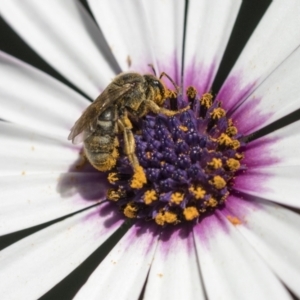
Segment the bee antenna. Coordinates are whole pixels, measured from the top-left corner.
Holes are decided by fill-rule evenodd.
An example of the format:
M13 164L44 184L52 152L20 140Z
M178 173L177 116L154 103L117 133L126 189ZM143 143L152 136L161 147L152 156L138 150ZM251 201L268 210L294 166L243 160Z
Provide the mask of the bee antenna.
M180 90L179 92L179 87L175 84L174 80L167 74L164 72L163 71L160 75L159 79L160 79L164 76L168 78L175 88L177 93L179 94Z
M148 64L149 68L150 66L152 70L155 76L156 76L156 72L154 68L153 64Z

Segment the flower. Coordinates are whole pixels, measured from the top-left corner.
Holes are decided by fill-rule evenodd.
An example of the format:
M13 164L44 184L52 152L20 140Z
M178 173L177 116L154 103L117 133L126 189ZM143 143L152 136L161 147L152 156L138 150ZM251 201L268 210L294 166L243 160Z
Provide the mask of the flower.
M289 290L300 298L298 279L300 267L298 248L300 218L295 209L300 208L297 184L299 180L299 120L291 124L252 140L245 146L243 163L248 171L235 177L233 189L223 208L219 208L196 225L168 226L158 235L161 227L139 220L132 225L116 245L102 261L76 295L74 299L136 299L142 292L144 298L214 299L267 298L290 299ZM125 220L112 204L97 205L105 198L108 185L102 173L96 172L89 166L80 166L79 155L80 147L71 145L66 139L73 124L88 104L85 97L45 74L2 52L0 57L2 77L0 84L1 118L7 122L0 122L1 154L1 236L66 216L68 216L6 247L0 254L0 292L8 299L37 299L67 276L118 230ZM21 1L11 0L0 3L1 13L14 30L43 58L90 98L95 99L119 71L135 70L141 73L148 72L147 63L153 63L157 70L164 71L179 84L183 67L183 90L193 85L200 95L210 91L240 6L239 1L189 1L183 66L181 49L184 19L184 1L88 1L101 32L79 2L72 1ZM300 25L298 1L278 1L272 2L216 97L241 133L248 137L299 108ZM192 191L201 197L201 191L192 186ZM180 195L174 195L174 201L180 201Z

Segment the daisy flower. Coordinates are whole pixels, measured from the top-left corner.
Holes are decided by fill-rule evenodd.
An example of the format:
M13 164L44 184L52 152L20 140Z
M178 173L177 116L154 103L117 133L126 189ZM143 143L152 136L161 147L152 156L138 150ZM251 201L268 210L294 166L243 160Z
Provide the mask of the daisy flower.
M275 0L269 6L217 94L211 94L213 84L241 4L240 0L192 0L188 1L158 0L87 0L94 19L79 1L2 0L0 6L2 17L34 51L78 89L73 89L35 68L1 51L0 111L1 169L0 233L5 239L15 233L28 232L0 252L0 294L2 299L24 299L51 298L67 299L63 295L49 296L51 290L96 254L102 257L86 281L76 287L76 299L291 299L293 294L300 298L300 258L299 251L300 223L299 210L300 155L300 120L272 129L273 123L300 109L300 4L298 0ZM122 151L122 137L115 167L108 172L99 172L88 164L82 165L82 145L73 145L67 138L73 125L90 103L89 99L95 99L118 73L129 71L142 74L151 73L148 64L152 64L157 73L165 72L181 87L182 93L169 94L165 107L175 109L190 105L190 109L173 117L149 113L136 125L140 131L134 131L137 158L147 180L141 183ZM165 92L175 87L164 77Z

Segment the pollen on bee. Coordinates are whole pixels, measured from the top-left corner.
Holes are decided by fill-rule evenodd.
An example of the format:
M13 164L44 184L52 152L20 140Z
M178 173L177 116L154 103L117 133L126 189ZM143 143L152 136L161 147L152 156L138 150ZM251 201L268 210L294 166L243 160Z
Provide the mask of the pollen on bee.
M147 184L147 181L145 173L143 169L140 165L139 165L134 168L134 172L132 180L130 186L134 189L141 189L146 182Z

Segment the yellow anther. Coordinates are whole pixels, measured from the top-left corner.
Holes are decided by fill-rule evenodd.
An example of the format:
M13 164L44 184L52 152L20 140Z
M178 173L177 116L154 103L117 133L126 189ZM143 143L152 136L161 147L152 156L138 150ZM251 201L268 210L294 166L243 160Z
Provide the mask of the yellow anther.
M221 108L215 108L211 114L212 119L217 120L225 116L226 114L225 110Z
M226 129L226 133L230 136L235 136L238 132L237 128L234 126L230 126Z
M207 163L207 165L213 169L217 169L222 167L222 160L218 158L213 158L212 161Z
M166 211L164 215L165 221L165 222L170 224L177 223L177 215L175 213L167 211L167 213Z
M219 144L223 146L230 146L232 143L232 139L226 134L222 133L218 139L217 139Z
M206 205L210 207L216 207L218 204L217 200L215 198L211 197L207 202L206 200Z
M149 151L146 152L146 156L149 160L150 159L152 155L153 154Z
M226 164L230 171L237 171L240 167L240 162L238 160L231 158L227 160L226 163Z
M164 214L161 212L159 212L155 217L155 222L159 225L163 226L165 223Z
M124 215L129 218L135 218L137 213L137 207L132 203L128 203L124 209Z
M200 101L201 105L207 107L205 108L209 108L212 104L212 98L213 98L212 94L208 93L204 94L203 94L201 99Z
M184 194L183 194L179 192L174 192L176 193L172 193L171 198L171 202L178 205L179 204L183 201L184 197Z
M176 92L172 90L166 89L165 96L167 98L175 99L177 98L177 94Z
M135 166L134 174L130 185L133 189L138 189L142 188L145 183L147 183L146 175L145 174L143 169L139 164L136 168Z
M224 188L226 186L226 182L221 176L217 175L218 176L214 176L213 180L209 182L215 187L215 188L220 189Z
M111 184L117 181L118 179L118 174L116 172L112 172L110 173L109 173L107 178L110 184L111 182Z
M185 132L188 131L188 127L181 125L180 124L179 129L180 129Z
M191 87L188 87L186 91L186 95L190 98L194 99L196 97L197 91L193 86L189 86Z
M189 189L189 190L197 200L202 199L204 198L206 191L200 187L195 187L191 186Z
M163 226L166 223L171 224L176 223L178 222L177 215L175 213L166 211L168 212L159 212L155 217L155 222L159 225Z
M183 214L186 220L189 221L190 221L198 217L199 215L199 213L196 207L192 206L190 207L188 207L183 210Z
M240 146L240 142L237 140L232 140L231 144L230 145L231 148L235 150L239 148Z
M107 193L107 199L113 201L117 201L123 196L124 196L122 192L122 191L119 190L109 189Z
M148 205L152 203L158 199L156 194L155 190L151 189L153 190L147 190L144 195L144 201L146 205Z
M240 153L236 153L235 156L236 159L240 160L244 158L244 154Z

